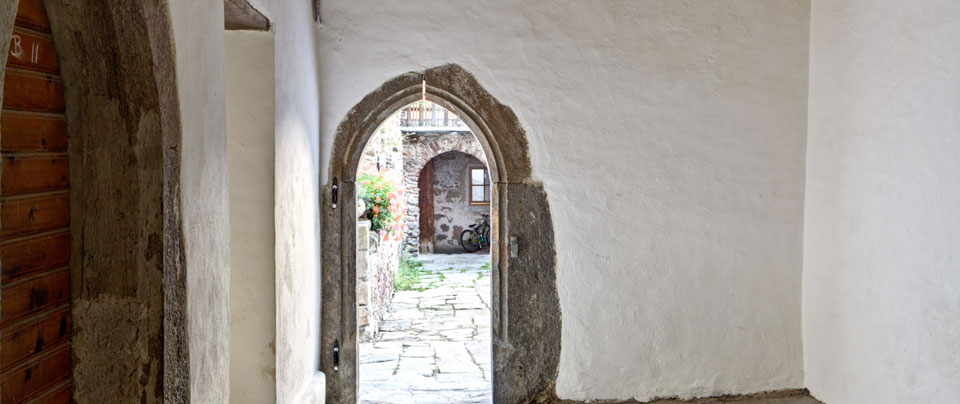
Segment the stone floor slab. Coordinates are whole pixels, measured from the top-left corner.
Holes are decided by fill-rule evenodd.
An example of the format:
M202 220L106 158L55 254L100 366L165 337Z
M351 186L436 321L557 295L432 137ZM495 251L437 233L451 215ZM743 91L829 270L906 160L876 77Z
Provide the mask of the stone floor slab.
M397 292L382 324L381 332L374 341L360 344L360 404L439 404L443 403L486 404L492 401L492 388L490 381L491 346L490 283L489 256L485 254L461 254L457 255L422 255L424 275L412 291Z

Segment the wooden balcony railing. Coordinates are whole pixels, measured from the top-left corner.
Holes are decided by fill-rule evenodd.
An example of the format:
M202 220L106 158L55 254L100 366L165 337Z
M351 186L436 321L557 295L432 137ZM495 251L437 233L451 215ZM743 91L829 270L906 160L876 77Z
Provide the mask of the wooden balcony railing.
M409 130L414 129L427 130L431 129L436 130L467 130L467 125L453 112L437 104L427 101L421 101L400 109L400 123L401 129Z

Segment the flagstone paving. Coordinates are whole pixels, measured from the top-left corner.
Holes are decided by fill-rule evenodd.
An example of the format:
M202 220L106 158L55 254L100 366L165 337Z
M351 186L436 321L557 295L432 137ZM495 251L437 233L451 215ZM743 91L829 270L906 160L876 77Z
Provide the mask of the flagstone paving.
M380 335L372 342L360 344L359 403L364 404L409 404L490 403L492 398L490 366L491 362L490 283L489 254L460 254L456 255L422 255L418 258L424 262L423 274L415 290L395 292L390 309L383 322Z

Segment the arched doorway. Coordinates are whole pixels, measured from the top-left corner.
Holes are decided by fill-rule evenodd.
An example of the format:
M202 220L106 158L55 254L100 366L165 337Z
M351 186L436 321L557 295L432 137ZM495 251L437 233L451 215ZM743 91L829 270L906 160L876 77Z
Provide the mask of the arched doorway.
M323 243L321 369L327 375L327 401L336 404L356 404L358 362L356 312L356 216L355 197L356 168L365 143L382 121L400 107L423 97L453 111L466 121L480 142L487 157L492 183L491 213L492 239L491 257L492 265L493 392L495 403L517 403L538 396L553 396L560 348L560 313L556 281L556 259L552 221L543 186L533 179L525 133L512 111L500 103L482 88L473 76L457 65L445 65L395 77L367 96L350 111L336 130L329 173L323 193L322 239Z
M21 35L20 46L29 63L44 65L55 41L61 81L45 77L39 95L50 96L52 87L63 86L58 109L40 112L5 96L2 105L38 122L57 121L65 115L66 125L43 127L45 136L32 136L44 150L31 152L30 157L47 158L66 151L69 161L68 182L37 182L51 187L32 200L68 193L57 211L68 212L66 225L62 216L26 207L30 221L47 220L45 231L13 240L26 242L67 231L67 256L62 248L29 249L33 272L22 282L41 281L48 270L66 279L65 290L28 288L27 303L38 309L16 326L32 327L30 322L38 319L42 338L28 338L29 359L21 366L5 357L3 363L16 366L4 371L2 402L98 403L183 401L191 394L187 321L185 257L179 196L181 127L176 87L172 32L167 2L111 2L48 0L16 0L0 4L0 42L14 44L15 24L20 32L48 42L29 44ZM47 74L51 71L31 72L28 65L15 66L11 59L11 69L0 68L0 77L8 84L18 75ZM52 327L42 322L51 301L70 315ZM6 112L0 121L0 143L15 138L14 120ZM70 343L64 360L54 363L49 359L62 353L61 329ZM14 296L4 292L0 304L5 314L15 304ZM20 334L4 332L0 352L15 346L6 339ZM62 172L47 178L35 171L18 179L60 178ZM12 254L0 250L5 277ZM46 14L49 26L38 25L40 12ZM3 217L18 210L0 206ZM5 289L18 287L19 282L0 283ZM0 57L0 66L6 66L9 50ZM16 183L3 177L0 188ZM65 129L64 139L50 136ZM11 194L9 200L32 199ZM24 126L36 135L38 126ZM33 330L21 335L39 337ZM58 218L56 228L48 219Z
M488 178L484 161L472 155L457 151L447 151L436 155L425 164L415 180L419 184L416 188L419 212L416 238L420 245L416 247L420 253L431 253L454 254L462 252L460 241L460 234L478 218L489 214L489 198L485 199L482 190L476 196L471 192L473 188L469 182L469 172L475 170L482 172L479 178ZM476 198L477 202L471 200L472 196Z
M430 253L435 251L431 234L434 229L432 218L433 212L431 195L424 194L422 190L426 188L432 189L433 161L440 154L450 152L459 152L473 157L483 166L487 166L487 159L481 145L471 131L460 131L441 135L426 141L419 140L420 135L416 141L404 142L404 180L407 192L412 200L419 200L418 204L420 211L419 217L408 216L407 221L408 246L410 250L425 253ZM425 180L424 175L430 178Z

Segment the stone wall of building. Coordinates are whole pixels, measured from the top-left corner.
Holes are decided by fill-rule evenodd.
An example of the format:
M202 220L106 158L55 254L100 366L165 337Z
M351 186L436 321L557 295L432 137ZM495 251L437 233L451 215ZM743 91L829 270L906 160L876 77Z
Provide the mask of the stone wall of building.
M420 252L419 239L420 235L419 220L420 216L418 183L420 174L425 165L436 156L449 151L458 151L472 156L486 166L486 157L480 144L471 131L459 131L455 132L404 132L403 137L403 180L405 192L405 214L406 228L404 236L404 248L415 254Z
M372 231L370 219L365 217L365 204L358 198L357 203L358 222L357 229L357 270L358 334L363 341L372 338L379 332L380 323L390 304L393 292L393 279L400 260L403 234L401 226L394 226L391 230ZM402 199L404 194L403 173L402 135L399 129L397 118L393 117L385 122L367 142L359 164L359 173L378 175L393 184L395 193ZM397 209L398 223L403 223L402 209Z
M470 169L476 167L486 168L485 164L475 157L461 152L447 152L434 157L434 183L433 187L434 195L434 251L438 253L458 253L463 252L459 239L461 232L480 220L482 215L490 215L490 204L470 205Z
M357 285L358 319L358 334L361 341L368 341L374 338L379 332L380 325L392 299L394 275L401 255L400 241L392 236L385 239L377 233L370 231L370 220L360 219L357 225L357 267L358 281Z

